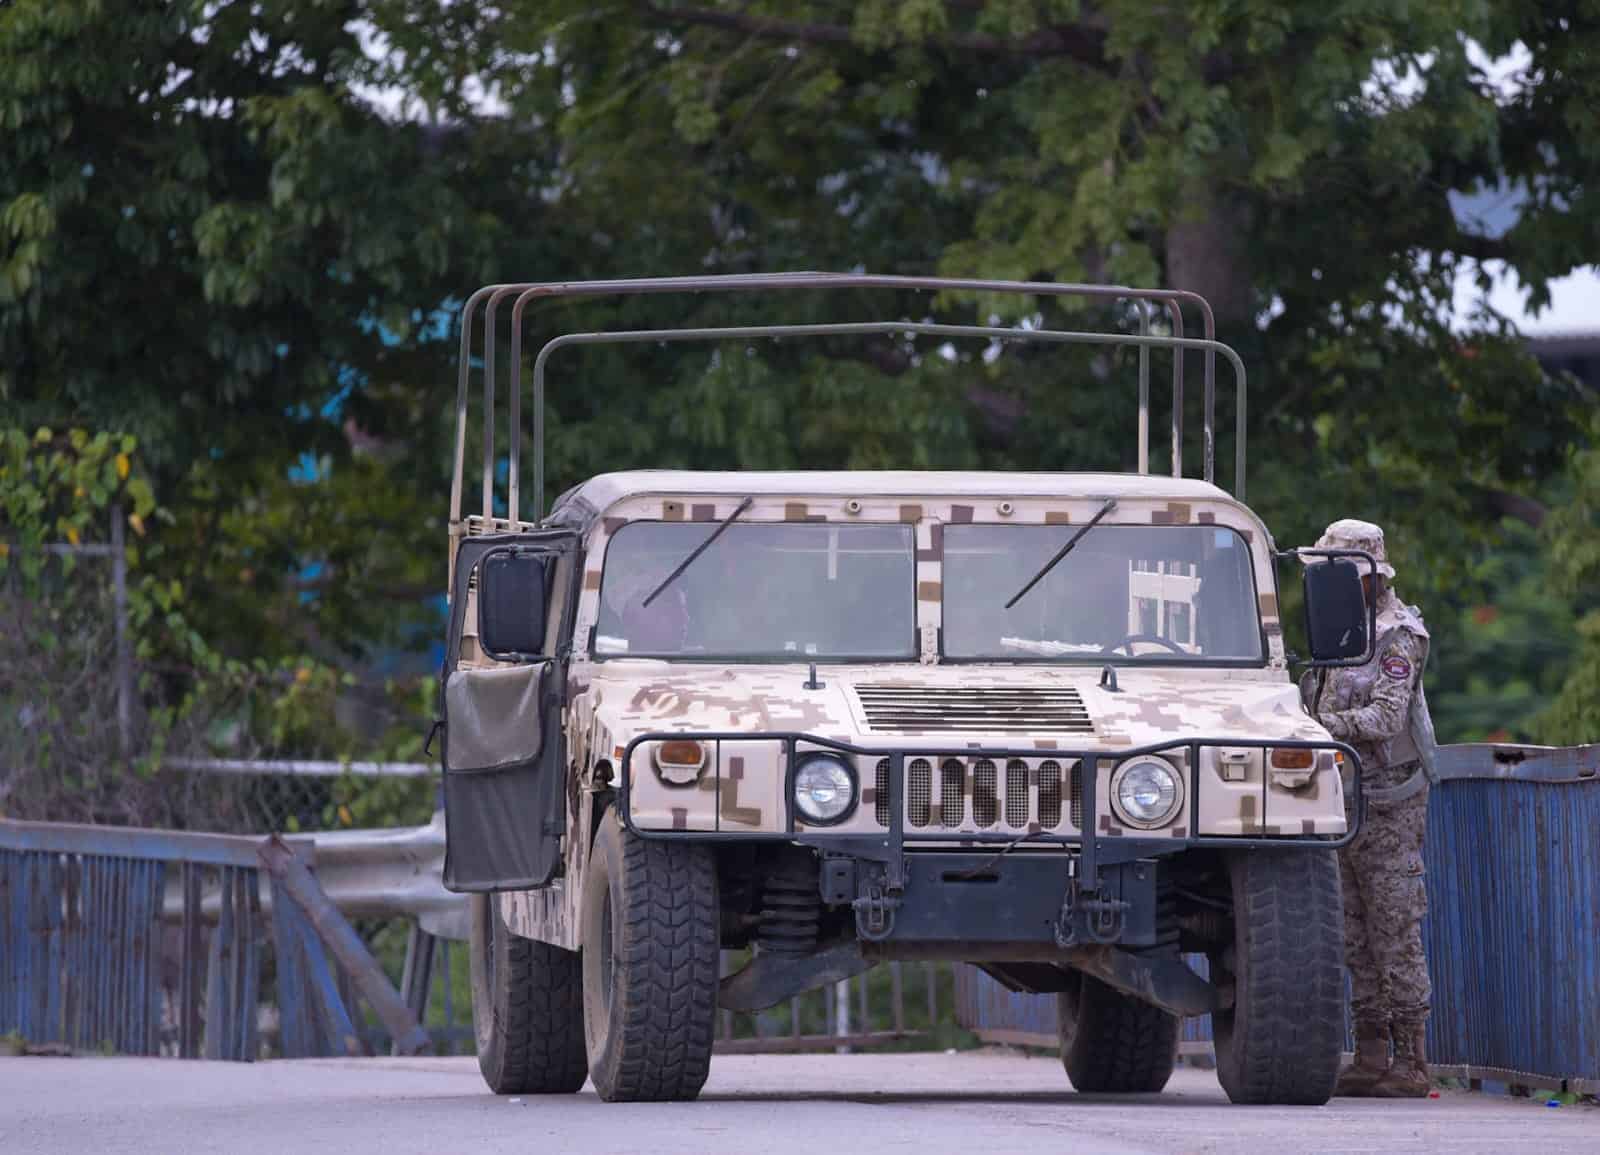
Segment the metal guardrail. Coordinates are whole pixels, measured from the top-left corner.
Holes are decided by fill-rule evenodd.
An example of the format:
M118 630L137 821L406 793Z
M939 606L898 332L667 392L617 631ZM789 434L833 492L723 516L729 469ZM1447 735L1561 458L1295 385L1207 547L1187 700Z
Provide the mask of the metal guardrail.
M119 1053L156 1054L168 1050L183 1057L245 1057L253 1052L259 967L254 963L258 887L254 840L204 834L0 821L0 1033L15 1032L31 1042L56 1042L79 1048L109 1047ZM163 928L164 897L170 877L178 900L175 939ZM200 896L208 889L214 896L215 927L205 928Z
M416 918L422 930L438 938L466 941L470 928L470 896L445 890L442 880L445 843L443 812L438 811L428 825L408 828L337 831L314 835L318 881L341 912L351 918Z
M1440 782L1431 793L1425 854L1431 910L1423 928L1434 992L1428 1051L1438 1075L1600 1094L1600 873L1600 745L1565 748L1466 743L1440 748ZM1057 1003L1054 996L1015 994L972 967L957 976L956 1009L960 1024L996 1042L1054 1046ZM1189 1053L1210 1053L1210 1016L1185 1021L1182 1048ZM1203 956L1189 956L1190 966L1205 974Z
M249 1060L260 1054L263 930L270 915L280 1048L285 1055L358 1053L365 1047L356 1018L356 993L367 999L401 1049L415 1051L429 1044L410 1010L308 869L316 847L309 841L0 820L0 1033L17 1033L30 1042L130 1053Z

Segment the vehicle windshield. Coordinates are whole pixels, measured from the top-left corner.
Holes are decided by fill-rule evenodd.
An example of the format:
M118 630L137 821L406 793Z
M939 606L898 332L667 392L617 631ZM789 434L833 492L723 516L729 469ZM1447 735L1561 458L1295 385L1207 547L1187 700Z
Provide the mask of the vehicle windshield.
M1127 526L1103 523L1089 530L1066 556L1008 611L1004 606L1023 576L1037 572L1081 527L1022 525L951 525L944 528L943 599L944 655L956 659L1122 661L1261 660L1262 639L1249 549L1237 531L1217 526Z
M643 600L716 528L705 522L637 522L619 528L606 549L593 651L598 655L773 660L916 659L914 535L911 526L787 522L783 524L735 522L646 607Z

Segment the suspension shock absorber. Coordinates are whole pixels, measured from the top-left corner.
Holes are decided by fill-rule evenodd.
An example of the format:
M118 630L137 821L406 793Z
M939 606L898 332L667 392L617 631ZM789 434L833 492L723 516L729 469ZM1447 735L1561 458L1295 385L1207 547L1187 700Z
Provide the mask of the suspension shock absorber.
M756 941L762 950L778 954L805 955L814 951L818 942L821 904L815 861L807 864L809 870L796 868L802 864L787 864L779 871L767 876L763 885Z

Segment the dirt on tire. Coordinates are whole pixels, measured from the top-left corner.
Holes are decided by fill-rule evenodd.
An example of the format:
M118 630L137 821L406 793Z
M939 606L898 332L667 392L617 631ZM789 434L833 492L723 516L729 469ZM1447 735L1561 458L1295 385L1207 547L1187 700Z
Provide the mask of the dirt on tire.
M1057 994L1062 1062L1072 1086L1079 1092L1118 1094L1153 1093L1163 1090L1175 1067L1181 1023L1177 1017L1150 1004L1117 991L1093 977L1075 971L1076 989Z
M714 1034L720 947L715 859L707 846L642 837L622 829L614 811L608 811L597 830L582 898L583 990L589 1071L599 1096L606 1101L667 1101L695 1099L708 1076Z
M1234 1006L1212 1015L1218 1079L1232 1102L1262 1104L1324 1104L1331 1096L1338 1073L1345 1032L1343 1006L1343 911L1337 862L1333 852L1301 851L1239 851L1228 856L1234 907L1234 935L1230 958L1212 957L1213 977L1232 971Z
M577 1092L586 1080L580 955L552 945L512 934L500 921L493 895L479 894L472 897L471 969L474 1021L479 1066L490 1089L500 1094L557 1094Z

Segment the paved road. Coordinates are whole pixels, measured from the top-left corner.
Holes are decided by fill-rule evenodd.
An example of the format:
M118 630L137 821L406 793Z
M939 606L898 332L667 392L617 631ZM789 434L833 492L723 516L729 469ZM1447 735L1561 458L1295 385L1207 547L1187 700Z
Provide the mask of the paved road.
M1497 1152L1534 1148L1541 1154L1600 1150L1600 1108L1544 1108L1542 1104L1448 1091L1437 1100L1390 1103L1342 1100L1327 1108L1237 1108L1228 1104L1210 1073L1182 1068L1164 1095L1126 1099L1073 1095L1056 1060L999 1053L953 1055L718 1056L704 1096L694 1104L606 1105L588 1090L575 1097L517 1100L487 1094L472 1059L315 1060L241 1064L94 1058L0 1058L0 1152L150 1153L200 1152L376 1155L607 1152L844 1155L855 1152L1086 1153L1250 1151L1295 1152Z

